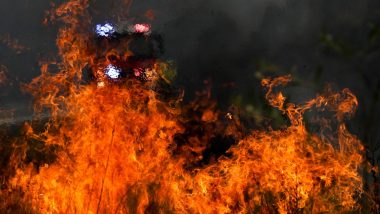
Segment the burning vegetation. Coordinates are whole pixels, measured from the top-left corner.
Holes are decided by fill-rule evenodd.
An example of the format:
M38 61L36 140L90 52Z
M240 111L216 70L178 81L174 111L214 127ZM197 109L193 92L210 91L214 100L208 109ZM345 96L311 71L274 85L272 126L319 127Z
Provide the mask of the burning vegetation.
M50 117L42 123L44 128L40 130L41 123L31 122L25 123L22 136L12 140L13 151L10 155L8 167L2 170L3 185L0 196L0 208L6 211L28 213L262 213L294 213L298 212L315 213L353 211L360 210L359 201L363 192L361 172L363 146L360 141L348 131L345 122L355 111L358 104L356 97L347 89L337 92L329 91L303 104L286 103L286 97L277 89L291 81L291 76L263 79L262 86L267 89L266 98L271 106L278 109L286 115L290 122L289 126L278 130L271 129L256 131L246 129L239 120L239 115L233 112L227 114L216 109L216 104L209 100L206 93L190 104L182 104L178 93L171 93L170 81L165 74L171 66L154 55L138 55L131 50L130 45L133 40L152 36L149 25L135 25L135 32L114 38L112 25L98 26L102 37L93 34L92 24L87 12L88 2L84 0L73 0L61 5L51 15L51 19L62 21L64 25L59 31L57 44L61 61L42 64L41 75L24 87L35 97L35 112L40 113L49 112ZM309 131L304 120L305 111L317 112L320 129L315 132ZM42 158L31 161L27 154L33 145L38 145L37 150ZM57 66L60 72L50 72L51 65Z

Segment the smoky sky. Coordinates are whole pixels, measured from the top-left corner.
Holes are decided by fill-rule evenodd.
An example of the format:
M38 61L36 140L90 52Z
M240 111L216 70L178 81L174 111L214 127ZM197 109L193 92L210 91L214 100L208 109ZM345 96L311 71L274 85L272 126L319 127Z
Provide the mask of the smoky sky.
M163 36L165 48L164 59L174 61L177 66L177 74L176 86L185 88L186 98L191 99L195 91L204 89L204 80L209 80L212 84L214 96L222 106L228 106L238 95L247 103L254 103L255 96L261 96L263 92L260 88L260 68L265 67L275 74L293 74L295 79L303 83L289 91L293 100L304 100L313 96L321 88L319 83L331 82L339 89L348 87L358 96L361 103L358 117L364 119L369 105L374 100L367 95L375 90L380 76L379 51L375 50L364 56L346 58L323 52L320 40L323 33L344 41L352 50L356 50L365 44L369 33L368 24L379 22L380 3L376 0L311 0L307 1L297 0L236 0L232 1L220 0L155 0L133 1L129 9L119 0L91 0L91 14L93 18L93 24L105 22L122 22L124 18L134 22L150 22L154 30ZM0 65L6 66L8 79L12 82L12 86L2 86L1 108L23 109L18 114L25 115L25 109L29 108L31 100L29 96L19 92L18 88L21 83L28 82L39 73L38 62L41 57L47 57L55 54L55 42L57 27L46 27L41 24L46 11L52 6L47 0L3 0L0 9L0 36L8 35L29 48L20 54L0 43ZM149 20L143 15L149 10L153 11L155 19ZM373 117L379 117L378 111L373 111ZM311 83L318 79L319 84ZM362 131L359 124L358 132ZM63 1L54 1L58 4ZM376 103L375 108L380 107Z

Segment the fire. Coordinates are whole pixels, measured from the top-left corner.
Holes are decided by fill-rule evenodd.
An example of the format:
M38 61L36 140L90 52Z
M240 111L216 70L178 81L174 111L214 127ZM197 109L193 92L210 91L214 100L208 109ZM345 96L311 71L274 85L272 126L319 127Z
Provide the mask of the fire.
M357 200L362 192L362 179L360 174L362 146L360 140L350 133L343 122L354 113L358 103L355 96L347 89L337 93L329 91L303 104L286 103L286 97L276 89L292 81L290 76L264 79L261 84L267 89L266 98L271 105L286 114L291 123L288 127L280 130L255 131L245 134L238 131L241 124L231 112L225 116L231 123L222 129L220 120L224 117L209 101L203 111L202 105L197 105L203 112L197 120L217 128L205 129L204 137L190 136L187 145L181 147L175 139L178 134L185 134L187 127L183 115L190 112L178 102L169 101L152 89L158 79L146 82L131 78L120 84L104 84L99 88L99 81L84 85L82 71L89 65L95 68L107 66L107 60L99 58L99 54L86 31L90 22L86 9L88 5L87 0L72 0L59 7L54 17L64 22L65 27L60 30L57 43L61 60L58 64L61 72L55 74L49 73L48 64L42 65L42 74L25 87L36 97L36 111L49 110L51 117L45 125L45 131L39 132L27 124L25 128L27 139L41 142L56 149L54 161L39 166L31 165L19 167L9 181L8 195L13 195L22 192L19 197L9 197L35 212L42 213L189 213L236 213L265 212L294 213L299 211L316 212L339 212L359 209ZM221 129L225 136L233 136L237 142L229 148L227 155L203 165L194 165L193 154L202 160L209 138ZM329 121L323 120L323 130L319 133L309 132L305 124L303 114L310 110L332 112L333 116ZM127 57L134 53L127 52L119 54ZM160 66L154 66L158 75ZM106 50L102 55L107 56L110 50Z

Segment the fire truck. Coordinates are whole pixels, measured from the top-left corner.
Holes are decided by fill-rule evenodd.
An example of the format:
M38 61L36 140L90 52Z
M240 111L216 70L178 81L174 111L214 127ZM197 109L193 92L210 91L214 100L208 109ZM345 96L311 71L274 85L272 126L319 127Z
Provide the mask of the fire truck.
M96 81L100 88L109 84L116 84L127 80L134 79L144 82L150 82L158 79L162 79L168 82L176 74L169 62L159 60L164 51L163 42L161 35L152 32L151 25L147 24L133 24L121 29L116 26L109 23L96 25L95 31L96 35L94 49L90 51L95 54L94 60L90 64L92 79Z

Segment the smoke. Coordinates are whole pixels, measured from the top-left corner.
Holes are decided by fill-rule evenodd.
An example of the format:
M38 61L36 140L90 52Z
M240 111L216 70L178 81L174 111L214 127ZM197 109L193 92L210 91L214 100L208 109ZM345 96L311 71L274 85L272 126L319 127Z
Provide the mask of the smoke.
M178 64L179 85L184 85L190 92L202 88L202 80L211 79L216 86L235 81L237 88L224 92L220 90L215 90L215 96L219 97L221 102L231 102L226 98L243 91L258 90L258 87L252 87L256 80L255 73L259 66L259 61L264 60L279 66L281 72L287 73L291 71L302 79L309 81L313 80L313 75L320 65L325 66L325 72L321 77L321 81L335 82L339 87L356 87L355 91L361 92L357 85L352 84L352 80L357 78L357 74L350 68L342 79L341 70L346 68L349 61L338 62L324 58L319 52L320 48L320 35L324 30L338 37L342 37L352 43L360 43L367 35L366 24L374 18L376 2L371 0L358 1L348 4L344 1L332 1L258 0L250 0L224 1L219 0L203 1L150 1L140 2L134 1L129 12L131 16L140 21L147 10L153 10L155 15L154 27L165 36L166 58L174 59ZM314 90L309 93L314 95Z
M203 81L210 80L213 87L212 94L222 108L226 108L232 104L237 104L244 108L250 109L255 108L263 102L259 81L264 75L277 75L290 73L295 77L297 86L289 89L290 99L294 102L301 102L310 98L316 93L321 92L326 83L332 83L337 89L350 88L358 97L360 105L357 116L352 125L353 131L366 140L372 138L379 139L376 131L380 125L375 118L379 118L373 109L377 109L379 105L375 98L380 90L380 78L378 74L380 64L377 59L380 55L379 51L371 49L377 46L369 42L370 25L380 23L379 9L380 2L373 0L356 1L348 3L344 0L329 1L325 0L302 1L296 0L240 0L232 1L210 0L180 1L172 0L158 1L151 0L147 1L133 1L128 15L138 21L145 20L145 12L150 10L154 12L155 19L150 21L158 32L164 35L166 53L165 57L176 61L178 69L177 85L185 88L185 99L189 100L193 98L194 92L205 88ZM331 49L326 51L326 46Z

